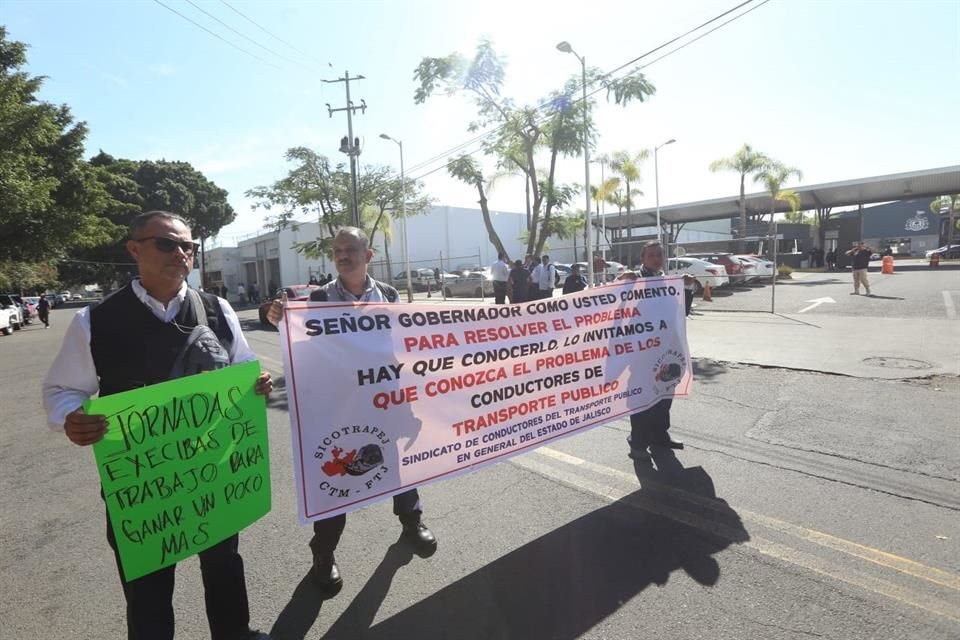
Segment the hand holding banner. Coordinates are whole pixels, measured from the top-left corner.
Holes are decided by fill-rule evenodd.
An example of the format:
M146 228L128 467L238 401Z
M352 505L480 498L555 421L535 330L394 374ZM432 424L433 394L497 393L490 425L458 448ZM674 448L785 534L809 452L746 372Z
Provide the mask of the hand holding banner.
M258 362L250 362L87 401L84 406L85 413L107 415L109 425L103 440L93 446L110 520L116 537L124 577L128 581L156 571L213 546L256 521L270 510L271 498L265 398L254 393L254 383L260 371Z
M686 342L682 276L615 283L571 295L513 305L464 306L289 303L280 327L288 385L299 511L302 521L328 518L422 484L476 468L649 407L662 398L687 394L692 377Z

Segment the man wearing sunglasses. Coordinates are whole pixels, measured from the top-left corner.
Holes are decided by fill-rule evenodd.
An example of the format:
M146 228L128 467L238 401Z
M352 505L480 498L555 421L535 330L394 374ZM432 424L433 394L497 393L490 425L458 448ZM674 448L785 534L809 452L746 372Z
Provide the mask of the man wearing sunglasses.
M224 348L231 364L256 360L244 337L235 312L223 298L187 289L186 278L192 267L197 247L187 222L176 214L155 210L138 216L131 224L126 249L136 262L140 276L96 305L79 310L68 329L60 351L43 384L44 403L51 429L63 430L68 439L78 446L89 446L101 440L107 428L106 415L86 415L80 407L85 400L98 393L101 397L176 378L174 366L197 325L205 324ZM213 640L254 640L268 637L249 628L249 611L242 558L238 552L237 534L199 554L208 622ZM172 640L174 636L174 615L172 605L175 564L127 583L117 554L116 559L126 603L129 640ZM274 386L269 373L262 372L255 382L257 394L268 395ZM107 540L116 555L116 538L108 518Z

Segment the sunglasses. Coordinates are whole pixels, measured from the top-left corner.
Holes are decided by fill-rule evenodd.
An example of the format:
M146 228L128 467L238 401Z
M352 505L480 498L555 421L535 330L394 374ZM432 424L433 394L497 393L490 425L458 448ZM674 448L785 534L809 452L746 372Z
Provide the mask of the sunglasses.
M198 243L191 241L180 241L162 237L152 236L133 240L136 242L144 242L149 240L153 240L156 247L160 252L167 253L172 253L179 247L184 254L195 254L199 247Z

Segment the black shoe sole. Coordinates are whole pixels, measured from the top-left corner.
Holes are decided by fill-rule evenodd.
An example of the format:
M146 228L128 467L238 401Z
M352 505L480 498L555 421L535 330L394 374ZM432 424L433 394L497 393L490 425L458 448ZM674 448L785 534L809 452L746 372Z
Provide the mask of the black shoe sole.
M337 595L342 590L343 584L342 578L335 581L323 580L319 578L315 570L311 570L311 575L314 585L320 592L324 599L331 599Z

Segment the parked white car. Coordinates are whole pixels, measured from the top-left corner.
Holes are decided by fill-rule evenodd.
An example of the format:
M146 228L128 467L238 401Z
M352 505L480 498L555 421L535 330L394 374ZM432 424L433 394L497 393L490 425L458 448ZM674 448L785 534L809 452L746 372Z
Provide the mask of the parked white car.
M471 272L452 281L447 281L443 284L445 297L473 297L477 298L493 296L494 290L492 277L489 273L481 272Z
M744 282L747 283L756 281L760 279L756 263L741 256L732 256L734 260L738 261L741 265L741 272L744 276Z
M775 273L774 263L771 261L759 256L751 255L737 255L736 257L742 260L740 261L746 260L756 265L756 272L757 278L763 280L768 279L772 280Z
M712 288L727 286L731 283L723 265L718 265L707 261L694 258L684 257L680 258L671 258L668 263L669 274L688 274L694 276L696 280L695 292L701 292L707 283Z
M14 331L20 327L21 320L20 309L16 305L10 304L6 304L0 299L0 332L4 335L11 335Z

